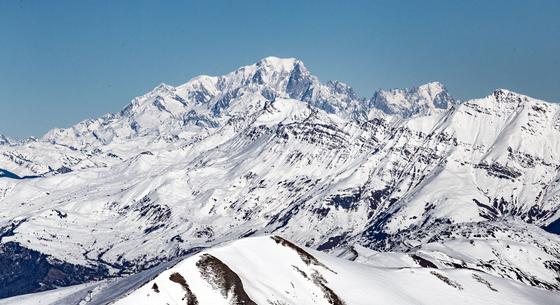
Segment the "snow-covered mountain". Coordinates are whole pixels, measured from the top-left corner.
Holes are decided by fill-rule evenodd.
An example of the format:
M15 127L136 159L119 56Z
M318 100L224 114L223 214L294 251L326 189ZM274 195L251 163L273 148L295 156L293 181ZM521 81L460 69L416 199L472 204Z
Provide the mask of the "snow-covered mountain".
M437 82L433 82L409 89L403 89L381 90L375 93L373 97L370 101L370 107L381 109L386 113L391 114L397 114L405 117L409 117L421 114L425 115L437 111L444 111L448 109L459 102L452 97L441 83Z
M89 120L66 129L52 129L44 137L0 146L0 245L6 274L19 276L0 277L1 297L136 272L213 245L251 235L278 234L305 246L359 260L379 251L390 261L409 255L438 267L476 270L547 290L560 290L560 238L540 228L556 228L560 214L560 106L501 89L485 97L459 103L437 82L406 90L379 91L371 98L359 98L348 85L338 82L321 83L299 60L270 57L220 77L199 76L178 87L163 84L135 99L120 112Z
M13 141L13 140L9 138L2 134L0 134L0 145L8 145L14 142Z
M390 264L373 266L367 262L353 262L299 246L278 236L264 236L243 239L223 246L210 249L189 257L154 276L150 274L140 274L141 280L133 277L67 288L62 290L7 299L0 304L91 304L103 304L104 299L112 299L114 305L161 304L197 304L201 305L238 304L281 304L285 305L314 304L356 305L393 304L559 304L558 294L525 285L472 269L437 268L423 265L421 260L413 256L400 256L398 267L384 257L378 261ZM370 258L376 260L380 253Z

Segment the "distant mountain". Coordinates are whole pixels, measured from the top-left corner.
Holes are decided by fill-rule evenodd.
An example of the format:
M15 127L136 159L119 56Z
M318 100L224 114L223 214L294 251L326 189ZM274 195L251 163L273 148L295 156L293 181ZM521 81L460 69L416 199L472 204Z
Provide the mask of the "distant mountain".
M15 141L9 138L2 134L0 134L0 145L8 145L15 142Z
M403 89L381 90L376 92L370 102L370 107L378 108L388 114L397 114L405 117L409 117L420 114L426 115L436 111L444 111L449 109L460 102L449 95L443 84L437 82L433 82L421 86L410 89Z
M551 233L560 216L560 106L499 88L484 98L460 102L450 96L439 82L408 89L380 90L371 98L359 98L349 85L334 81L322 83L299 60L270 57L222 76L199 76L178 87L163 84L135 99L120 112L81 122L67 129L53 129L41 138L0 146L0 171L8 174L0 177L0 252L13 254L0 256L9 277L0 277L0 296L41 290L141 271L206 247L253 235L280 235L310 248L350 257L355 252L379 251L388 262L401 255L420 257L441 268L470 269L552 291L560 291L560 237Z

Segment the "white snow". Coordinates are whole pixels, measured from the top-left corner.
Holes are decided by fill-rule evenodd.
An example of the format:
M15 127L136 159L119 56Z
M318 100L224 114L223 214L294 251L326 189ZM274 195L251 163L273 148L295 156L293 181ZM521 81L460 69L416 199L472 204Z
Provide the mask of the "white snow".
M20 179L0 177L0 229L18 226L0 242L12 241L70 263L88 265L99 256L109 263L133 262L142 269L196 247L206 247L253 234L280 234L307 246L335 252L355 245L393 252L363 255L356 259L380 267L410 266L410 253L418 253L449 269L448 262L464 263L494 275L517 280L516 272L558 288L557 273L548 264L560 261L560 240L538 228L557 220L560 214L560 106L501 89L486 97L458 104L438 82L406 90L380 91L373 101L357 97L349 86L339 82L320 83L299 60L270 57L222 76L199 76L178 87L162 84L132 102L120 112L85 121L66 129L53 129L40 139L0 144L0 167L21 177L37 175L41 177ZM508 233L498 238L487 235L469 243L490 226ZM440 233L449 231L465 233L453 241ZM476 266L495 262L501 268L492 270ZM389 234L384 242L371 235ZM518 282L539 286L526 278Z

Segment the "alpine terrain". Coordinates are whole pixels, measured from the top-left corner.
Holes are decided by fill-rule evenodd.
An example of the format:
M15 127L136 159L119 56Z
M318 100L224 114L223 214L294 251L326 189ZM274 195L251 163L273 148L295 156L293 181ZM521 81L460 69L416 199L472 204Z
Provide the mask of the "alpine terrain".
M16 140L0 134L0 299L0 304L128 304L257 304L261 305L334 304L560 304L560 104L549 103L500 88L479 99L460 101L452 97L441 83L435 82L408 89L379 90L370 98L359 97L349 85L337 81L321 82L299 60L270 57L222 76L199 76L177 87L163 84L136 98L119 112L84 121L65 129L55 128L40 138Z

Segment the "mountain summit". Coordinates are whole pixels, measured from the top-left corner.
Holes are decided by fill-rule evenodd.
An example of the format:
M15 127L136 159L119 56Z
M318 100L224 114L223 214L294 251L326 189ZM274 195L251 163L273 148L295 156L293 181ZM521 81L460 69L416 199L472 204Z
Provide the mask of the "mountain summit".
M358 97L349 85L336 81L320 82L318 78L312 75L300 60L288 58L267 57L254 64L242 67L223 76L198 76L176 87L161 83L151 91L136 98L120 112L116 114L110 114L95 120L87 120L67 129L53 129L44 136L43 140L82 149L89 145L107 144L113 141L126 140L133 137L150 135L153 137L180 138L197 130L220 127L233 117L250 115L268 102L272 102L277 98L291 99L303 102L331 114L337 114L342 117L367 118L372 109L379 109L387 115L406 117L438 110L446 110L458 102L451 97L440 83L434 82L408 90L398 89L377 92L372 99Z

